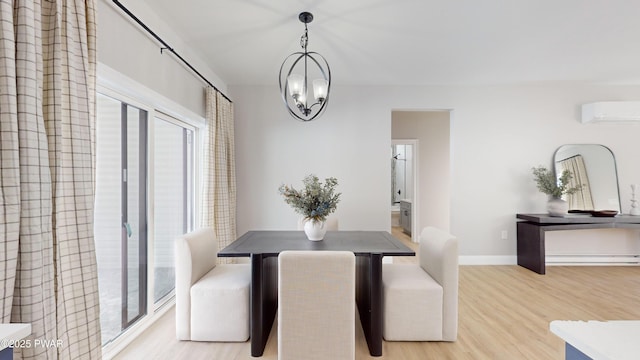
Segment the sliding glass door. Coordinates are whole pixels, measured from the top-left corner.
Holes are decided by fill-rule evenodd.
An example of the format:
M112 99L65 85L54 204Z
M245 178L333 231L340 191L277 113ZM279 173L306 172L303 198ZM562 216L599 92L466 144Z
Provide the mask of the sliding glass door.
M120 98L115 94L111 96L98 94L97 102L96 195L94 227L98 268L103 346L114 340L133 324L171 299L175 285L174 252L173 244L176 237L193 230L195 215L195 128L176 119Z
M97 125L96 203L94 232L97 252L103 343L108 342L146 313L147 275L146 277L147 231L147 131L148 112L118 100L99 94L97 101L98 116Z
M155 117L154 124L154 253L154 303L158 302L171 293L174 288L175 279L174 258L174 241L176 237L192 230L194 225L193 209L194 195L194 131L183 124L168 117Z

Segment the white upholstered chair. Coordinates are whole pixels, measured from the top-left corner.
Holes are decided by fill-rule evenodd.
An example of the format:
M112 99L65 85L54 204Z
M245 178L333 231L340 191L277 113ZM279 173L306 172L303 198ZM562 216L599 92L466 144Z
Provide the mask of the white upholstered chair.
M427 227L421 232L419 250L419 265L407 264L383 264L383 338L388 341L453 341L457 340L458 314L458 243L455 237L444 231L431 227Z
M353 253L344 251L284 251L279 254L278 263L278 278L279 282L278 297L278 360L322 360L355 359L355 257Z
M203 228L179 237L175 240L176 304L176 335L178 340L209 341L231 342L236 341L246 341L249 337L249 303L251 274L249 264L226 264L216 265L218 246L213 228Z

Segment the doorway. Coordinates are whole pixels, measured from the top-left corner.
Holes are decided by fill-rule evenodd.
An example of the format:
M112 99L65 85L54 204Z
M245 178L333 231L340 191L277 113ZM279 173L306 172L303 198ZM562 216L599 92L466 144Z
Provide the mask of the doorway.
M421 230L427 226L433 226L448 231L450 227L450 210L451 196L450 192L451 176L451 142L450 138L451 128L451 110L392 110L392 129L391 133L392 145L397 141L408 143L415 140L414 153L415 165L412 170L414 174L414 189L411 206L411 237L413 242L418 242Z
M416 185L419 184L417 167L418 149L418 139L393 139L391 151L391 210L392 226L409 236L414 240L414 236L417 232L415 225L417 224L416 217L418 210L413 206L416 202L418 190Z

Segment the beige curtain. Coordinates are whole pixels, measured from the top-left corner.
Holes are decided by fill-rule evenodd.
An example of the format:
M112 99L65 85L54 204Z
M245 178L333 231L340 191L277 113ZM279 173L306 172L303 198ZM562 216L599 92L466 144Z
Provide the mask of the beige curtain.
M222 249L236 239L236 191L235 168L234 137L233 104L220 93L209 86L206 90L206 128L203 147L203 190L201 208L201 216L200 227L214 227L218 242L218 248ZM219 262L226 263L233 262L233 258L218 258Z
M594 210L594 207L589 180L585 165L583 156L578 155L562 160L559 163L563 171L568 170L572 175L569 185L569 187L581 186L580 190L572 194L567 194L566 199L570 209L583 210Z
M93 234L96 38L94 1L32 0L0 0L0 168L1 172L0 195L0 284L2 296L2 322L21 322L33 325L31 338L62 342L60 347L34 346L18 349L17 357L27 359L100 359L101 355L97 273Z

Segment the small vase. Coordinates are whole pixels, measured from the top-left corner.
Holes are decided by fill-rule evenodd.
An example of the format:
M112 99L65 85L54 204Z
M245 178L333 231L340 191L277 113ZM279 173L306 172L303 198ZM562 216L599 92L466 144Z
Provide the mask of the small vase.
M325 221L317 221L312 219L310 220L306 220L304 224L304 231L308 239L312 241L318 241L323 239L326 233L327 229L325 225Z
M547 204L547 209L550 216L555 217L564 217L568 212L568 204L565 200L558 198L550 198Z

